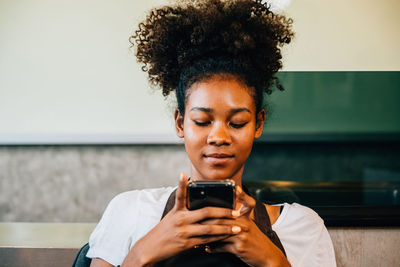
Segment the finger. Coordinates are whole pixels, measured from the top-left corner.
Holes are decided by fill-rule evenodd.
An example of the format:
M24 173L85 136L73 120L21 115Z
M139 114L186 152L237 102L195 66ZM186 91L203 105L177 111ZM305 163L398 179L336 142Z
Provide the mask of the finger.
M232 227L234 226L238 226L241 228L241 232L245 232L249 231L249 228L247 224L239 218L240 219L233 220L235 219L209 219L201 222L200 224L207 225L223 225Z
M187 209L186 208L186 192L187 188L188 178L186 174L182 172L180 176L178 187L176 193L175 206L177 210Z
M188 233L188 237L205 237L223 235L227 236L228 235L233 235L237 234L241 232L241 227L236 225L207 225L197 224L193 224L191 225L187 225L184 229L185 232Z
M235 242L237 242L239 238L239 235L231 235L229 236L223 240L224 241L216 245L219 246L220 246L228 244L235 244Z
M224 242L226 241L225 239L223 243L222 243L215 246L210 246L208 247L207 252L212 253L217 253L228 252L233 254L235 253L234 244L229 242Z
M231 219L236 218L241 215L238 211L225 208L215 207L205 207L200 209L189 211L190 215L187 222L189 224L197 223L207 219L214 218L226 218Z
M232 236L226 238L220 242L209 245L211 254L212 253L223 252L230 252L230 253L238 255L238 253L244 249L243 244L241 240L241 236L243 235L230 235Z
M189 247L193 247L197 245L201 245L215 242L219 241L224 240L230 236L231 235L220 235L218 236L212 236L194 237L189 239Z
M240 186L237 186L236 189L236 195L238 199L242 204L242 205L239 210L240 214L243 215L250 215L251 212L254 208L256 203L255 199L251 197L244 192Z

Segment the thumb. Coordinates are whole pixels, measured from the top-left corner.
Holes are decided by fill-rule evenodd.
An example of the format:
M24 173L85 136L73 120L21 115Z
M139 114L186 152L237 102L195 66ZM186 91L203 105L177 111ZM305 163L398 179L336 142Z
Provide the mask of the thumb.
M186 209L186 198L188 178L186 174L182 172L180 176L180 178L177 190L176 192L175 207L178 210Z
M254 208L256 203L255 199L246 194L240 186L237 186L236 189L236 195L238 199L242 204L242 205L239 210L240 214L241 215L245 215L249 216L252 211Z

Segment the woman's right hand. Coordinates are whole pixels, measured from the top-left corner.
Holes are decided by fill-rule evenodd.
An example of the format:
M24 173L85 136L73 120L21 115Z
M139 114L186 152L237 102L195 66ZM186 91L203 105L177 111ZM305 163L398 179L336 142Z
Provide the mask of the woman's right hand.
M155 263L173 256L183 251L191 248L197 245L218 241L227 238L240 232L240 227L224 225L208 225L200 224L201 221L212 218L219 218L232 219L240 216L239 211L233 211L230 209L211 207L207 207L200 209L191 211L187 209L186 200L186 192L188 181L187 175L182 172L176 194L176 199L174 208L150 231L142 238L138 240L125 259L122 266L151 266Z

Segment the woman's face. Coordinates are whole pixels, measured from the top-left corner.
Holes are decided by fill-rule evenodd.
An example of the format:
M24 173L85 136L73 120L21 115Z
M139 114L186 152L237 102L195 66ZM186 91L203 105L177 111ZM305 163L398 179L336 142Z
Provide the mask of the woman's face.
M256 120L256 109L253 97L250 95L251 89L233 76L226 76L216 75L210 78L194 83L189 89L189 96L186 102L184 119L177 110L175 116L177 135L184 138L186 151L191 162L191 176L198 180L207 180L232 179L240 186L245 163L251 151L254 139L261 136L266 112L263 110L257 114L259 120Z

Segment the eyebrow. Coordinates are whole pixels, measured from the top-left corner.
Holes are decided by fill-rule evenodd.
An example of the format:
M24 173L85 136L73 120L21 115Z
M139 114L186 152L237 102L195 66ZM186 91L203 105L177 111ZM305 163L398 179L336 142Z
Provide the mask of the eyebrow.
M214 110L210 108L200 107L194 107L189 110L191 111L200 111L208 113L213 113ZM238 108L232 109L230 110L230 114L235 114L241 112L246 112L250 113L252 112L248 109L243 107L244 108Z

